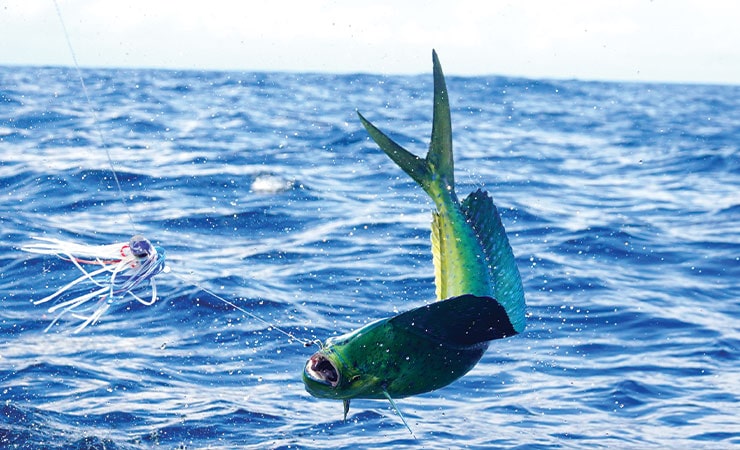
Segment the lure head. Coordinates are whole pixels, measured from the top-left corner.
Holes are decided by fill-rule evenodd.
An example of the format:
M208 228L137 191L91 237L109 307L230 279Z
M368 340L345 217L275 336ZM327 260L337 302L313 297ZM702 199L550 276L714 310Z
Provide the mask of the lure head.
M156 253L156 251L154 247L148 239L141 235L135 235L130 239L129 243L129 247L133 256L140 259L145 259Z

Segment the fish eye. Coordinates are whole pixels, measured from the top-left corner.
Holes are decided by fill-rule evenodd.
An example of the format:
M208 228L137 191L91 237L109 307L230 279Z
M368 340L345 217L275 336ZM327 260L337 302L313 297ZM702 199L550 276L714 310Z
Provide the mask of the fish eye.
M129 247L133 255L138 258L146 258L153 254L154 250L152 245L146 238L141 235L135 235L130 239L129 243Z

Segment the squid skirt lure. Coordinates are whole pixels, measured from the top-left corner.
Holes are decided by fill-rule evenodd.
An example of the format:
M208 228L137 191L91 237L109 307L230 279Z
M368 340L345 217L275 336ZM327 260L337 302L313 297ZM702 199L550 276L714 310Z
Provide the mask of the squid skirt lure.
M115 300L129 296L146 306L152 305L157 300L157 291L154 277L161 272L168 272L169 268L165 264L165 253L162 248L152 245L150 241L140 235L135 235L126 243L92 246L46 238L36 238L39 242L23 247L22 250L37 254L54 255L75 265L82 275L47 297L34 301L34 304L42 304L55 300L61 300L49 308L48 312L57 314L45 331L49 330L66 314L83 321L73 332L79 332L89 325L94 325L110 307ZM136 289L144 289L148 284L151 288L151 296L133 292Z

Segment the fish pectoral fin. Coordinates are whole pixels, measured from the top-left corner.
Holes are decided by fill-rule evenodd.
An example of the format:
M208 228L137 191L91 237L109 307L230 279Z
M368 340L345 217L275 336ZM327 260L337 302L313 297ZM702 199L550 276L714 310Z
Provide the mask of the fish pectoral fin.
M403 423L409 431L414 438L416 438L412 430L408 424L400 410L398 408L391 396L390 396L386 390L383 390L383 392L384 396L388 399L392 407L401 419Z
M350 399L343 399L343 415L345 422L350 408Z
M515 335L518 332L514 329L505 308L495 299L488 297L481 297L467 294L439 301L413 309L390 319L389 323L443 344L463 346L470 346L493 340Z

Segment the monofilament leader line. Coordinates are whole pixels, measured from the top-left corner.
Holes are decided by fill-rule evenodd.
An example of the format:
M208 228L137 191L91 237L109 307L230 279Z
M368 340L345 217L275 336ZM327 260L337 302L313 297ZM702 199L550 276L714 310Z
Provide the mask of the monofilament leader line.
M90 245L37 236L34 242L20 247L24 251L45 255L54 255L73 264L80 272L80 276L46 297L34 300L34 305L55 301L46 311L56 316L45 331L49 330L64 316L70 316L82 322L73 333L79 332L89 325L95 324L114 302L124 299L133 299L146 306L154 304L157 299L157 288L154 277L160 273L170 271L166 265L164 249L154 245L143 236L137 233L135 223L115 169L111 155L90 97L57 1L53 1L86 101L87 108L92 118L102 146L106 153L112 176L134 234L128 241L105 245Z
M250 312L243 308L228 300L209 289L192 280L189 280L184 277L177 274L171 274L182 281L195 287L221 301L246 315L251 318L258 321L267 326L274 329L291 339L301 343L305 347L309 347L313 345L318 345L321 349L322 343L318 340L308 340L299 338L289 332L284 330L270 322L255 314Z
M71 57L86 100L86 105L91 116L99 138L102 147L105 151L110 169L118 191L121 200L128 217L134 235L138 234L134 220L117 174L111 154L103 133L95 110L92 104L84 79L84 77L81 70L73 47L57 0L53 0L58 18L60 22Z
M68 296L64 301L49 308L50 313L57 312L57 316L47 329L51 329L63 315L68 313L84 321L74 332L82 331L86 326L94 324L110 306L114 298L129 295L148 307L157 300L157 290L153 277L161 272L170 273L169 267L165 263L164 249L153 245L144 237L137 233L135 222L115 169L113 160L91 100L57 0L53 0L58 18L85 97L88 111L92 118L102 146L106 153L109 166L121 200L135 235L127 242L98 246L77 244L54 239L36 238L38 242L24 246L23 250L35 253L54 255L71 262L81 271L82 276L48 296L33 303L40 304ZM172 274L178 279L201 290L248 316L300 343L307 347L315 344L321 347L321 342L301 339L193 281L176 274ZM131 290L147 280L152 291L150 300L146 300ZM90 282L94 286L92 291L81 295L69 294L70 290L85 282ZM97 271L87 271L82 264L97 266ZM92 300L93 308L88 306Z

